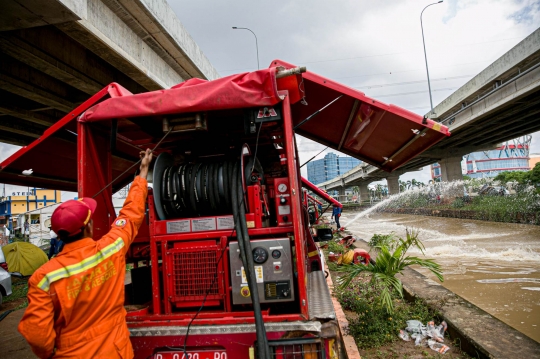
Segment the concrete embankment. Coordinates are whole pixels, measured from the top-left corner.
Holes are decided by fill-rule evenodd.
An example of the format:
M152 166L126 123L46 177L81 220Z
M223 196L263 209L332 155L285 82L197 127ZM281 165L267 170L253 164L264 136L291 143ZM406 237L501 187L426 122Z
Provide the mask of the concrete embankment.
M540 344L532 339L511 327L459 296L445 288L440 284L430 279L410 268L406 268L400 278L403 283L404 293L407 300L420 299L430 306L435 307L440 314L442 320L448 322L448 330L452 340L458 340L461 344L461 349L475 358L540 358ZM355 245L366 250L370 249L365 241L356 241Z

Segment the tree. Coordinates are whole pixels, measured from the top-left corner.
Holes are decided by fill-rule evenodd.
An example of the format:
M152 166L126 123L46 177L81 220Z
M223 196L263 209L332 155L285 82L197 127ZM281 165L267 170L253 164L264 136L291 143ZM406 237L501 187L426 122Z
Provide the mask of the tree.
M540 162L538 162L532 170L528 172L528 178L531 183L532 184L536 186L534 187L539 187L540 185Z
M498 181L505 184L509 182L517 182L520 184L526 184L529 180L529 173L532 171L506 171L499 173L493 180Z
M412 179L411 184L414 189L414 187L419 188L424 187L425 185L424 183L416 180L417 179Z
M406 189L406 182L402 181L403 180L398 180L399 184L400 192L404 192Z
M371 275L371 283L382 286L382 291L379 298L381 306L389 312L393 312L393 304L391 296L392 289L396 290L399 296L403 297L402 281L395 276L399 273L402 273L405 268L412 265L418 265L426 268L436 275L441 282L444 281L440 265L431 259L424 259L405 255L410 247L416 247L424 254L425 247L418 238L418 232L406 230L406 239L398 238L396 242L392 245L385 243L379 246L375 246L379 251L374 264L368 263L367 265L359 264L353 264L346 266L340 267L339 271L346 272L338 280L340 287L343 288L347 287L353 279L361 273L366 272Z

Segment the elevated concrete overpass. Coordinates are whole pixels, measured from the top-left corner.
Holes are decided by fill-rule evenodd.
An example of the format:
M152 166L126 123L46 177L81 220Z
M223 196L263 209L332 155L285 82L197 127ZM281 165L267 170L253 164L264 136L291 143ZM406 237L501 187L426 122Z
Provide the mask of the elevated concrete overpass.
M167 88L193 77L214 79L220 76L184 28L165 0L3 0L0 12L0 142L24 146L38 138L48 127L85 100L111 82L117 82L133 93Z
M361 198L368 198L367 185L371 182L387 178L390 193L397 193L399 189L398 179L401 174L420 169L438 161L441 166L442 178L445 182L462 178L461 169L462 156L472 152L493 148L499 143L540 130L540 27L509 51L473 78L434 108L435 116L428 112L426 116L437 120L449 127L452 135L446 138L392 173L388 173L370 165L363 164L341 176L317 185L322 189L344 191L345 187L360 186Z

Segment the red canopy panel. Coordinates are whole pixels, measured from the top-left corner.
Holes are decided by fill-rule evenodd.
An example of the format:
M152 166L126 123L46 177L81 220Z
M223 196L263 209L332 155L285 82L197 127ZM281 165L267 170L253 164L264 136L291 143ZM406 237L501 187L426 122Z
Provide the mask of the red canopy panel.
M428 119L423 125L423 117L396 106L386 104L366 96L361 92L338 83L308 71L302 75L307 105L297 101L292 107L293 120L296 125L340 96L340 98L313 118L296 129L297 133L317 142L381 168L390 172L401 166L410 160L450 134L447 127ZM292 68L296 66L276 59L271 66L282 66L286 68Z
M106 87L79 106L45 131L42 136L29 145L22 148L0 164L0 182L5 183L24 186L36 186L53 189L77 192L77 123L76 118L88 108L104 98L131 95L129 91L114 82ZM128 168L126 161L113 158L113 168ZM23 175L22 171L32 169L32 175Z
M234 75L211 81L194 78L168 89L138 94L132 96L112 98L97 105L85 112L79 121L97 121L115 118L127 118L164 115L255 107L275 105L282 100L278 93L275 69L271 68L253 72Z
M212 81L192 79L168 89L133 95L118 84L110 84L48 129L41 137L0 164L0 182L29 186L39 186L54 189L77 191L77 126L75 118L82 122L93 122L92 131L101 132L101 142L116 132L116 140L112 148L111 170L113 178L120 176L111 186L117 191L130 180L129 173L119 176L138 160L138 149L153 148L163 135L161 118L166 115L199 112L218 113L215 118L222 118L227 122L227 116L240 109L277 105L282 99L282 94L287 91L292 104L293 121L296 125L337 98L334 103L297 129L298 133L325 145L390 171L402 165L449 134L447 128L430 120L422 125L422 117L397 107L379 102L366 96L362 93L309 72L299 75L276 79L276 67L294 68L294 66L276 59L269 69L230 76ZM164 151L183 135L170 135L161 147ZM182 136L183 141L198 141L195 134ZM22 170L33 169L32 176L22 176Z

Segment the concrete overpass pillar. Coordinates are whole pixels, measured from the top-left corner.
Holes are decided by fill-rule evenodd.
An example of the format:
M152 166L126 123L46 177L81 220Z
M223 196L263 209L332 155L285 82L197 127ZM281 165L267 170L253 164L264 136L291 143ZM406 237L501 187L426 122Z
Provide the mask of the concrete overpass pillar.
M346 195L346 191L345 187L340 187L338 191L338 201L343 203L344 201L345 203Z
M399 194L399 175L393 175L386 178L388 187L389 195Z
M462 158L461 156L457 157L451 157L443 159L439 162L441 170L441 181L448 182L459 180L463 179L461 164Z
M369 201L369 192L368 183L363 183L358 186L359 188L360 202L365 202Z

